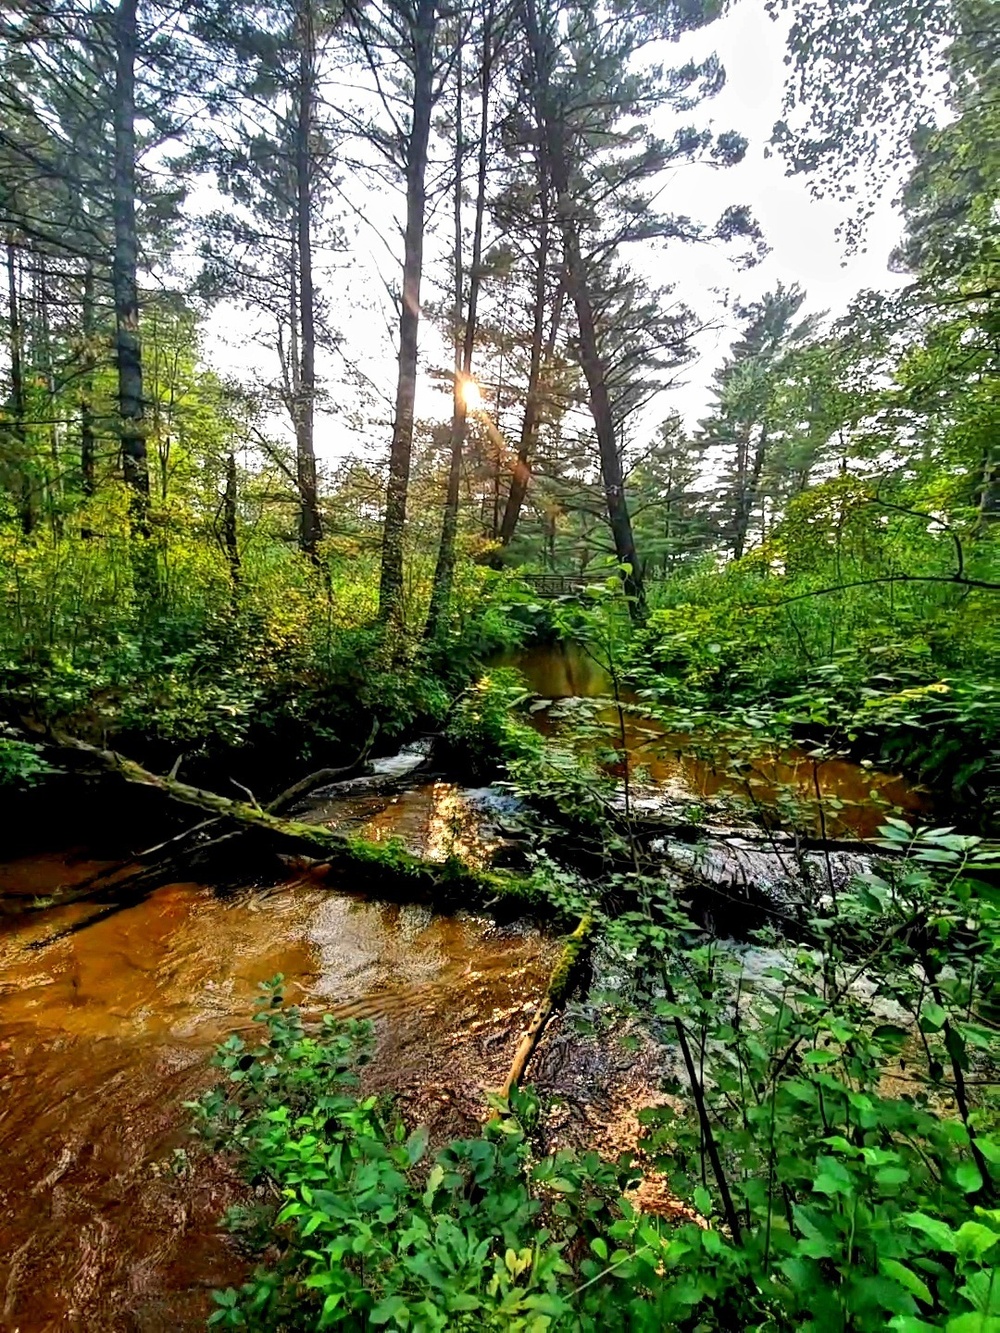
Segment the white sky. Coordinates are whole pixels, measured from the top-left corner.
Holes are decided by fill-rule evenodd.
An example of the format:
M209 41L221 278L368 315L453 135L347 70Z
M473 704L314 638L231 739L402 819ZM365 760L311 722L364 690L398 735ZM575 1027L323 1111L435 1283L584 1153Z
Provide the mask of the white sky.
M677 169L677 183L685 201L682 210L697 218L718 216L729 203L749 204L771 249L765 260L750 270L738 273L717 248L686 246L677 276L677 293L705 318L713 315L710 294L713 288L744 301L759 298L778 283L799 283L808 293L803 313L829 311L835 316L843 313L858 290L900 286L905 279L888 271L888 257L900 238L902 224L890 198L881 199L867 230L866 252L848 257L835 229L849 214L848 206L831 199L815 200L804 176L787 177L782 159L765 154L773 125L781 117L784 86L785 24L769 19L760 0L740 0L727 17L685 40L681 50L699 57L716 50L728 75L725 89L708 105L711 121L718 130L734 128L750 141L746 157L739 166L722 170L699 167ZM733 339L738 324L731 311L718 304L715 313L722 327L699 338L699 360L685 370L686 384L668 396L667 403L693 425L709 404L708 382Z
M749 204L771 248L766 260L743 273L732 266L722 246L679 244L643 256L642 264L657 283L676 283L676 294L711 326L697 339L698 359L683 370L683 383L656 400L643 416L650 427L676 409L692 427L710 404L708 386L738 327L727 297L745 301L758 298L779 282L800 284L808 292L804 312L843 313L858 290L899 285L903 279L887 271L887 261L902 225L889 197L881 200L868 227L866 252L848 257L835 229L847 216L847 205L811 197L806 177L787 177L781 158L765 155L773 124L780 117L784 82L784 25L767 17L761 0L740 0L726 18L692 35L667 52L676 64L717 51L728 76L721 95L699 108L694 118L719 130L736 129L750 141L745 161L735 168L677 167L662 198L665 208L700 221L714 221L730 204ZM375 461L387 456L395 375L394 326L380 274L398 283L398 270L380 237L362 223L347 219L348 254L319 254L315 278L331 304L332 323L343 333L346 353L360 364L372 387L367 405L339 387L344 362L324 359L318 370L332 382L332 411L317 414L316 445L321 461L329 465L344 455L366 453ZM258 326L243 312L222 304L209 319L203 350L216 369L242 376L276 377L271 356L260 344ZM445 417L450 409L448 398L425 377L418 396L418 415ZM366 208L387 235L399 201L366 197ZM424 320L422 348L444 363L448 356L434 329ZM352 405L367 422L348 420ZM432 293L425 263L424 299Z

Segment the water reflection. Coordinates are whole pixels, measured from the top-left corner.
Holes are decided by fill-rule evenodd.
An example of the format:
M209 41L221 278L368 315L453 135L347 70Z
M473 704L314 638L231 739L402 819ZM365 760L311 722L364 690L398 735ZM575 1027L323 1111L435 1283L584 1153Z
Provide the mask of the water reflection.
M344 832L354 832L371 841L382 842L398 837L411 852L435 861L443 861L454 855L477 867L487 865L501 842L490 824L485 790L464 788L454 783L438 780L419 784L402 791L354 795L348 790L338 796L331 792L328 799L314 806L306 818Z
M606 734L604 739L590 741L592 750L614 748L620 758L606 767L621 776L623 750L628 754L631 775L652 784L665 800L689 804L726 797L790 826L838 838L869 838L875 836L888 811L919 818L932 812L930 795L901 776L842 759L817 760L799 747L774 747L749 734L722 739L708 735L677 733L627 710L624 717L624 742L620 736L618 711L584 702L610 694L612 682L606 670L580 645L566 642L532 647L497 659L497 665L517 666L534 692L555 704L532 715L536 726L551 734L565 734L575 720L598 722ZM626 704L637 705L637 697L627 690L620 695Z

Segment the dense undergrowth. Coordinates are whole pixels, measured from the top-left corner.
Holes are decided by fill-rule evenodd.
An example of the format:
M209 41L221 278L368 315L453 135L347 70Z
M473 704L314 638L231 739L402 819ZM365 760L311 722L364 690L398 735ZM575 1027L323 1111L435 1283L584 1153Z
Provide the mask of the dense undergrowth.
M694 715L695 725L726 713L753 729L823 744L830 750L896 767L978 812L984 828L1000 817L1000 630L996 584L980 588L950 583L955 541L964 552L965 573L996 581L1000 558L994 534L956 516L938 525L920 502L906 510L890 544L878 500L852 478L841 478L800 497L766 542L740 560L720 568L713 560L691 564L682 574L656 587L649 621L626 652L628 674L651 701Z
M308 1032L272 982L259 1003L260 1041L231 1037L215 1057L221 1081L195 1108L197 1128L212 1149L234 1155L256 1192L228 1220L262 1264L244 1287L217 1293L213 1325L264 1330L342 1328L550 1330L663 1329L686 1333L841 1333L889 1329L899 1333L996 1333L1000 1328L1000 1023L1000 857L977 837L887 820L881 837L886 859L853 879L806 880L801 902L776 905L750 953L698 924L688 888L654 870L596 749L583 761L563 739L544 740L526 724L527 691L517 675L499 668L466 689L452 711L446 740L477 772L500 760L526 804L536 885L562 919L592 913L602 962L575 1013L591 1034L623 1015L668 1053L665 1101L642 1112L638 1153L617 1162L550 1149L533 1092L516 1093L473 1139L434 1144L389 1101L360 1092L354 1082L371 1034L330 1020ZM583 738L604 731L607 753L615 753L615 716L635 707L622 692L633 643L611 586L585 609L567 604L549 611L553 625L573 626L605 669L620 706L584 722ZM663 1215L646 1213L630 1187L652 1171L664 1179L677 1204Z
M236 755L245 778L258 768L277 785L284 772L293 776L324 762L341 762L361 748L377 720L382 743L442 724L454 697L486 656L517 641L522 629L502 611L504 578L467 564L458 571L446 646L423 643L420 635L431 571L415 566L409 587L409 632L388 634L375 623L376 562L327 554L317 566L275 541L247 542L236 585L219 550L198 541L163 540L143 555L156 566L152 583L142 581L136 543L122 528L114 540L67 541L42 534L29 544L10 536L0 570L0 696L8 722L23 718L124 749L156 767L168 767L183 753L186 772L208 776Z
M591 1013L624 1010L638 1015L653 1036L684 1054L676 1101L645 1111L640 1157L609 1164L593 1153L549 1152L538 1124L533 1093L517 1093L475 1138L429 1147L427 1130L405 1124L389 1101L357 1092L354 1077L371 1037L362 1026L332 1020L307 1033L297 1009L284 1007L279 978L266 986L258 1007L260 1040L232 1036L217 1052L220 1083L194 1106L197 1129L213 1149L234 1154L256 1189L253 1206L234 1210L229 1224L268 1260L242 1289L216 1293L215 1326L248 1328L555 1329L798 1330L895 1330L899 1333L995 1333L1000 1326L1000 1140L991 1073L1000 1054L995 1020L1000 968L998 896L986 878L996 862L977 842L940 830L917 836L897 822L886 827L887 840L905 854L815 909L809 945L789 946L772 937L772 964L751 978L737 954L696 930L662 880L634 879L635 910L602 916L605 946L617 960L618 988L590 996ZM621 1191L652 1168L664 1174L682 1207L662 1217L647 1214Z

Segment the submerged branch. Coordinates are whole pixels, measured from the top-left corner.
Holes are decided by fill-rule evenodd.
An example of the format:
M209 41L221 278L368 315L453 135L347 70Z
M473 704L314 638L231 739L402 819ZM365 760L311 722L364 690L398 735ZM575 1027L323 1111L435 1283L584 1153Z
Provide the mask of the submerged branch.
M595 923L593 916L588 913L581 919L576 928L567 939L551 975L545 994L519 1044L500 1095L505 1098L510 1096L512 1089L520 1085L530 1060L553 1013L566 999L582 955L592 936Z

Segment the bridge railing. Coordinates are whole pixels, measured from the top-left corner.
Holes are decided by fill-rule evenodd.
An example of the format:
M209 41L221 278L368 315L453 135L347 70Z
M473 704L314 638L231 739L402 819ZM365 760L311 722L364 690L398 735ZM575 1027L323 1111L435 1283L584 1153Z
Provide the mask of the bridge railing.
M530 586L537 596L544 598L577 595L589 585L604 583L611 577L611 571L578 574L545 573L541 574L523 574L519 576L521 581ZM654 574L647 573L644 579L645 583L662 582L665 576L658 572Z
M570 574L553 573L520 575L521 581L529 585L539 597L554 597L572 595L580 592L589 585L606 582L609 576L608 572L600 573Z

